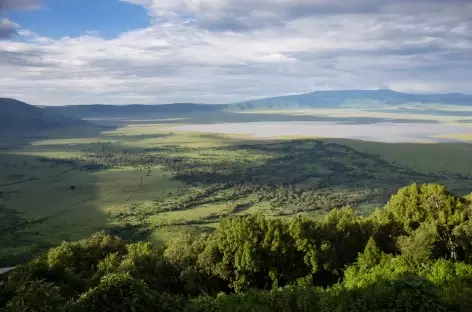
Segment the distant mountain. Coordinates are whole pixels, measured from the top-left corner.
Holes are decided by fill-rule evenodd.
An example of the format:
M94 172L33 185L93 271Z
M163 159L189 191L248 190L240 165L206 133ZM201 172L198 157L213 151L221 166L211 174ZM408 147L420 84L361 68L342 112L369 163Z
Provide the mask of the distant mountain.
M355 105L398 105L412 103L427 103L457 105L468 105L472 106L472 95L466 95L458 93L442 94L415 94L403 93L381 88L380 90L351 90L329 91L316 91L310 93L286 96L273 97L235 103L230 107L237 110L260 109L285 109L308 108L331 108Z
M158 115L176 115L190 113L205 113L217 111L226 108L226 105L195 104L189 103L174 103L176 104L152 105L135 104L127 105L103 105L99 104L89 105L74 105L66 106L44 107L43 110L64 115L73 116L81 118L104 117L143 117L151 115L155 117Z
M358 105L369 105L373 106L380 105L423 104L429 103L449 105L472 105L472 95L466 95L457 93L443 94L413 94L397 92L386 89L378 90L351 90L329 91L316 91L310 93L286 96L272 97L223 105L211 104L203 104L181 103L158 105L133 104L129 105L78 105L47 107L41 108L46 112L82 118L121 118L166 117L200 113L207 114L226 110L235 111L257 109L269 110L284 109L315 108L335 108Z
M15 133L29 133L47 130L52 130L69 127L84 126L89 126L89 123L78 118L67 116L65 116L36 107L14 99L6 98L0 98L0 134Z

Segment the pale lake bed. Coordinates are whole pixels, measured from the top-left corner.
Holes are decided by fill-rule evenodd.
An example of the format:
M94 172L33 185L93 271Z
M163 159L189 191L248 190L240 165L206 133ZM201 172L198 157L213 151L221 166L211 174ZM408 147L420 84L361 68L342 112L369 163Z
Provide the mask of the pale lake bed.
M441 123L409 123L381 122L365 124L360 124L340 122L314 121L285 121L283 122L256 122L201 124L176 126L175 131L183 131L224 134L237 134L271 138L292 136L299 137L336 138L356 139L369 141L398 143L403 142L459 142L468 141L468 138L472 138L472 126L465 124Z

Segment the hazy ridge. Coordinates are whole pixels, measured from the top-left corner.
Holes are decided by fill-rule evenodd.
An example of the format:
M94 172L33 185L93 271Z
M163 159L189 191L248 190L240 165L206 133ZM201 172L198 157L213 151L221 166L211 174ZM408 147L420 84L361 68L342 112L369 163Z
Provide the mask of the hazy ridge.
M416 94L404 93L380 89L382 90L350 90L328 91L317 91L303 94L284 96L271 97L247 101L243 101L230 104L203 104L185 103L163 104L159 105L149 104L109 105L98 104L84 105L74 105L54 107L44 107L43 110L71 116L82 117L115 117L150 114L174 114L194 112L216 112L226 110L235 111L259 109L267 110L311 108L340 108L346 106L362 104L375 106L411 104L440 104L449 105L472 106L472 95L466 95L458 93L440 94Z

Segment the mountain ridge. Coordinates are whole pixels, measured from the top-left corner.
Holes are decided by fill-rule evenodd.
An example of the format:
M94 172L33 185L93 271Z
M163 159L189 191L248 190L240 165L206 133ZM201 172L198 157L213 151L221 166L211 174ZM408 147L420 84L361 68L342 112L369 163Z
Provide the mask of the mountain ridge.
M15 133L27 133L79 126L84 127L90 126L91 124L78 118L70 116L64 116L57 113L57 112L45 110L18 100L9 98L0 98L0 131L2 134Z
M388 89L368 90L332 90L316 91L300 94L269 97L226 104L176 103L170 104L126 104L122 105L104 104L95 104L52 106L41 106L37 108L45 112L66 116L80 118L109 117L123 117L151 115L181 115L191 113L212 113L222 111L271 110L280 110L322 108L335 108L368 106L370 108L390 106L432 104L447 105L472 106L472 95L457 93L417 94L400 92Z
M111 117L140 115L145 114L174 113L173 114L196 112L208 112L217 111L227 107L227 105L223 104L205 104L183 103L177 103L173 104L161 104L157 105L153 104L126 104L122 105L104 104L66 105L68 106L51 106L42 108L42 109L62 114L62 115L73 116L81 118L89 118L97 116L107 116Z
M467 95L459 93L416 94L412 93L404 93L388 89L366 90L333 90L315 91L301 94L271 97L238 102L233 104L233 107L242 110L248 109L275 108L306 108L341 107L356 104L398 105L410 103L420 103L424 104L428 103L437 104L462 105L467 106L472 104L472 95Z

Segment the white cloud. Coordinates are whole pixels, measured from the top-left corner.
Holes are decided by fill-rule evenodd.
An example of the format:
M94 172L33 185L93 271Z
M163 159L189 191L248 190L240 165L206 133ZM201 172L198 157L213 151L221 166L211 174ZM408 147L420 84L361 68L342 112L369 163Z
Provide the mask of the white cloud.
M195 102L222 103L270 95L312 91L316 89L372 88L389 86L404 91L472 92L468 77L472 77L472 21L466 16L472 16L472 7L469 2L456 0L441 8L438 2L419 0L412 6L410 1L386 1L384 7L374 0L331 1L319 0L301 1L275 0L243 0L207 1L185 0L166 1L150 0L125 0L147 7L154 22L145 28L123 33L114 39L105 39L92 32L80 37L55 39L45 37L25 29L18 29L20 39L0 40L0 95L18 98L34 104L50 105L92 103L146 103ZM215 22L219 17L222 21L218 26Z
M35 9L39 7L41 1L39 0L1 0L0 3L0 11L4 10L19 9Z
M17 34L16 28L19 26L8 19L4 18L0 18L0 40L6 38L8 38L16 34Z

